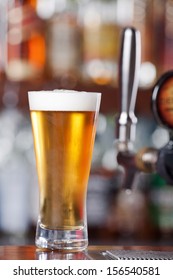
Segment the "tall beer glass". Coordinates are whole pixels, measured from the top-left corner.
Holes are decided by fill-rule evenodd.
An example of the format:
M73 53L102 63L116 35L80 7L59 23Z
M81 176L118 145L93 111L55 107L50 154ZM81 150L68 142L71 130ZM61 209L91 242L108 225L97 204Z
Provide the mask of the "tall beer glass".
M28 93L35 152L39 185L39 214L36 232L36 245L41 248L45 248L77 251L85 249L88 244L86 212L86 201L87 187L93 150L96 127L96 123L100 105L101 93L80 92L67 90L55 90L53 91L37 91Z

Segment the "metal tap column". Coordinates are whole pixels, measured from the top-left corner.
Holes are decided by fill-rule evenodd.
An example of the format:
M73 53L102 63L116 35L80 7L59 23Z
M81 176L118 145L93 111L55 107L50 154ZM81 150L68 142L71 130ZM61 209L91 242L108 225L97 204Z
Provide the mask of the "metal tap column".
M141 59L141 39L140 32L134 28L126 27L123 32L121 50L120 54L119 73L119 82L120 98L121 102L120 107L120 112L116 120L116 129L117 133L116 138L117 160L120 165L124 167L125 173L125 177L124 188L131 188L135 174L136 168L134 161L134 154L133 150L136 133L136 129L137 119L134 112L136 101L139 80L139 76Z

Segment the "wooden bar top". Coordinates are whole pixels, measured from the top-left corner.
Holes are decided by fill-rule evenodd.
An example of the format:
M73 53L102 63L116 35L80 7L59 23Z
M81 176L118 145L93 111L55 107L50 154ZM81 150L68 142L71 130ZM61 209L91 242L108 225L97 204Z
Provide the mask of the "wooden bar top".
M156 247L148 246L89 246L86 251L72 253L72 252L67 253L60 251L54 251L43 249L39 249L33 245L28 246L0 246L0 260L78 260L107 259L111 259L109 252L117 252L121 251L128 252L136 252L139 254L143 252L147 253L153 251L157 254L162 253L167 253L173 257L173 246L160 246ZM108 252L107 258L106 256L106 252Z

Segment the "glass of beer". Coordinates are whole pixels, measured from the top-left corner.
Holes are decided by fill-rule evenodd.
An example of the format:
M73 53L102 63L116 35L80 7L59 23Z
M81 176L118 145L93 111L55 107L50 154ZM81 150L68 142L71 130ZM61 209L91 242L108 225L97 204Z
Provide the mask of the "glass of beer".
M39 184L39 215L37 223L36 236L35 242L37 247L42 248L57 249L69 251L78 251L83 250L87 247L88 243L86 204L87 187L91 164L96 129L96 125L99 111L101 97L101 93L82 92L67 90L54 90L52 91L32 91L28 93L30 111L33 135L38 178Z

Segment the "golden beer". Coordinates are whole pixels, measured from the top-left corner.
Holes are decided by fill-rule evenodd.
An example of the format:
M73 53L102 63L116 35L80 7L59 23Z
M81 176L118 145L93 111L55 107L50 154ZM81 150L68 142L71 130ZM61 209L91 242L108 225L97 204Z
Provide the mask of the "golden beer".
M40 206L36 234L36 246L43 248L74 250L80 250L85 249L88 243L86 212L86 199L87 187L92 157L96 128L96 122L99 110L101 95L100 93L93 93L59 90L51 91L29 92L29 102L36 160L39 185L39 190Z
M40 190L40 214L41 224L47 228L54 229L68 229L79 228L83 225L84 211L83 207L85 200L87 186L93 148L95 131L95 112L78 112L44 111L31 111L31 117L33 130L38 175Z

